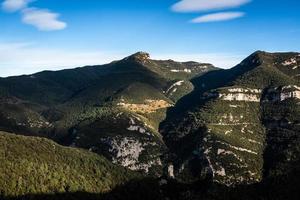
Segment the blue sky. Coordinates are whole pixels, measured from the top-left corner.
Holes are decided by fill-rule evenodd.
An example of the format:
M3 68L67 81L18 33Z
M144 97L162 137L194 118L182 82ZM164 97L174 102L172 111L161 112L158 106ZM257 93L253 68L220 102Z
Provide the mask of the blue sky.
M147 51L156 59L193 60L204 62L211 62L217 66L226 68L231 67L241 61L244 57L257 50L274 51L300 51L300 0L277 1L271 0L152 0L6 0L2 0L0 15L0 76L27 74L46 69L54 70L91 64L100 64L124 57L137 51Z

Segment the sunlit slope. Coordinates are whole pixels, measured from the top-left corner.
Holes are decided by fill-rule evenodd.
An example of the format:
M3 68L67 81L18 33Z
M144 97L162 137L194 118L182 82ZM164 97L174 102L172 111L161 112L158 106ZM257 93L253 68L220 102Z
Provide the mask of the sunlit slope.
M108 192L118 185L123 184L130 180L138 177L138 175L128 171L111 163L103 157L93 153L83 150L61 146L47 139L34 137L19 136L5 132L0 132L0 186L1 195L8 197L18 196L32 194L49 194L69 192L79 192L101 193Z
M105 156L115 163L119 164L128 168L158 175L162 174L163 163L160 158L165 151L166 147L158 130L159 125L166 117L168 109L173 106L178 99L191 92L194 88L190 80L194 77L200 76L209 71L218 69L209 64L190 62L183 62L152 60L148 53L139 52L121 60L100 66L88 66L80 68L58 71L46 71L30 75L12 77L0 79L0 130L26 135L40 136L52 139L57 142L66 146L85 148Z

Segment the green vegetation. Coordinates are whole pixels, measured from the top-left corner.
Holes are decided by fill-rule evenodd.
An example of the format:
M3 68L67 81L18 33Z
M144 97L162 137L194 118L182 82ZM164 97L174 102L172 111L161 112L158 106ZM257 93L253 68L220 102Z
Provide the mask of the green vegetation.
M42 72L28 76L13 77L0 79L0 130L23 135L43 136L43 138L17 136L4 132L0 133L0 194L7 197L25 199L37 198L98 199L247 199L298 199L299 193L296 186L299 185L300 137L300 111L298 93L300 81L299 71L300 57L298 53L270 53L258 51L251 55L234 68L227 70L220 70L211 65L193 62L183 62L151 60L147 53L140 52L121 60L102 66L92 66L55 72ZM110 161L134 170L149 175L147 178L112 164ZM63 147L44 138L49 138L66 146L72 146L77 148ZM163 181L156 178L163 177Z
M158 130L161 122L166 118L168 107L172 106L179 99L193 89L189 79L215 69L211 64L202 64L194 62L181 63L169 60L163 61L151 60L147 53L139 52L124 59L101 66L89 66L73 69L57 71L46 71L26 76L3 78L0 81L0 130L11 132L22 135L39 136L49 138L63 145L89 149L111 160L118 160L116 153L112 151L113 147L106 144L107 140L112 140L120 144L131 140L142 149L137 156L128 144L124 151L133 154L128 156L138 157L137 165L148 166L154 158L158 164L152 167L155 175L161 174L162 168L159 158L164 151L165 147ZM171 95L165 93L174 83L185 80L185 85L172 88L178 90ZM133 162L130 158L127 162ZM135 124L131 123L133 119Z
M55 143L43 138L18 136L4 132L0 132L0 192L3 197L14 197L31 194L52 194L68 192L77 192L102 193L109 192L117 186L124 184L128 181L141 177L139 175L112 164L107 160L101 156L87 151L68 147L63 147Z
M173 112L167 118L161 127L161 132L171 153L176 175L186 182L184 175L189 173L201 180L207 178L208 173L212 175L213 182L229 185L234 185L256 183L263 181L272 173L275 177L283 175L292 167L292 162L300 161L299 154L299 106L296 99L290 98L284 101L280 100L281 92L294 92L296 88L281 90L282 86L299 85L298 78L290 71L298 69L292 64L296 61L300 63L300 59L296 53L273 54L259 51L246 58L242 63L231 69L210 72L192 80L195 90L178 102ZM194 177L189 180L195 181Z

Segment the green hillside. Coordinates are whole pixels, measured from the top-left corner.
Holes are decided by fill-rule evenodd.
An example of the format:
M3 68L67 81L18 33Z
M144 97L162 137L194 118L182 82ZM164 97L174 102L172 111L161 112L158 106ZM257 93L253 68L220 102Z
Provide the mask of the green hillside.
M141 52L103 66L90 66L53 72L48 71L26 76L4 78L0 79L0 130L5 131L1 133L1 159L0 171L4 178L0 180L0 195L26 198L33 194L35 199L55 199L59 198L74 199L88 199L203 199L219 200L223 199L299 199L297 187L299 183L300 143L300 54L291 52L287 53L272 53L257 51L233 68L225 70L216 68L209 64L192 62L176 62L172 60L152 60L147 53ZM13 135L6 132L12 132L18 135ZM48 140L52 139L60 145Z
M209 177L213 182L228 185L250 184L260 182L271 175L277 176L285 174L292 165L291 163L299 160L299 108L300 96L298 70L297 64L300 64L300 57L298 53L270 53L258 51L247 58L233 69L214 71L192 80L195 90L178 102L172 113L161 126L161 131L172 156L171 162L174 166L174 172L180 181L191 182L204 179Z
M51 194L70 192L86 192L99 194L109 192L117 186L124 184L128 181L141 177L139 175L112 164L102 156L83 150L61 146L47 139L32 137L19 136L4 132L0 132L0 194L4 197L16 197L24 195Z
M4 78L0 79L0 130L11 132L22 135L28 135L45 137L53 140L63 145L88 149L105 156L113 162L135 170L157 175L161 175L163 166L161 157L166 148L158 129L160 123L166 118L167 110L174 105L176 101L193 90L193 86L190 80L194 77L202 75L206 72L217 69L210 64L191 62L177 62L170 60L163 61L150 59L149 53L139 52L121 60L102 66L88 66L80 68L57 71L46 71L30 75Z

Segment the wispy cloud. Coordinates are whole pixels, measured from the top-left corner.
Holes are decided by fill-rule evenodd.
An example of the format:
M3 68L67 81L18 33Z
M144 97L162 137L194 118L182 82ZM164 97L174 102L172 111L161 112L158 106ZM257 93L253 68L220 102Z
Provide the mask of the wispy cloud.
M191 12L202 11L221 10L231 8L235 8L243 5L250 2L252 0L181 0L181 1L177 3L172 6L172 10L176 12Z
M196 18L190 21L193 23L203 23L212 22L225 21L232 20L234 19L243 17L246 14L243 12L219 12L221 13L216 13L204 15Z
M50 31L61 30L67 27L67 24L64 22L59 20L59 14L46 9L42 9L30 7L29 6L31 2L36 1L34 0L5 0L2 4L2 9L7 12L13 12L20 11L22 15L22 21L23 23L31 25L37 28L38 30L43 31Z
M52 49L39 47L34 43L0 43L0 77L12 76L13 75L30 74L44 70L58 70L62 69L78 67L88 65L92 65L103 64L111 62L111 61L120 59L128 55L117 52L112 52L99 50L93 51L78 51L70 49Z
M89 65L95 65L108 63L114 60L118 60L128 56L129 53L125 53L106 51L102 51L102 50L79 52L75 50L67 49L53 49L37 47L35 43L0 43L0 77L3 77L15 75L30 74L44 70L57 70L77 67ZM241 61L246 56L241 54L227 53L218 52L218 53L179 54L154 54L150 56L154 59L172 59L178 61L196 61L206 63L211 63L218 67L227 68L233 67Z
M35 26L38 30L45 31L61 30L65 28L66 28L67 24L64 22L58 20L59 14L51 12L51 11L44 9L29 8L22 11L22 19L23 23Z
M2 9L5 11L10 12L14 12L22 9L25 8L30 1L31 0L5 0L2 4Z
M172 10L175 12L189 13L190 12L205 12L219 10L224 10L232 8L236 8L248 3L252 1L253 0L182 0L172 6ZM246 14L243 12L216 12L218 13L207 14L193 19L189 22L196 23L204 23L211 22L226 21L231 20L242 17Z

